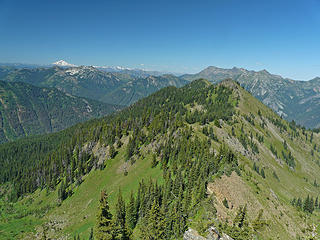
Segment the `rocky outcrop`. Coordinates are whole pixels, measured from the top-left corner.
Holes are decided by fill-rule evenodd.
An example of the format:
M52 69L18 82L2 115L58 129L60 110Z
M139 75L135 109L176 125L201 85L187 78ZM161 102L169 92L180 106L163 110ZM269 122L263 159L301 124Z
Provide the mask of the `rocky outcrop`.
M184 233L183 240L205 240L207 239L199 235L197 231L190 228Z
M184 233L183 240L232 240L234 239L224 233L220 234L218 230L214 227L213 226L208 229L208 236L206 237L201 236L196 230L190 228Z

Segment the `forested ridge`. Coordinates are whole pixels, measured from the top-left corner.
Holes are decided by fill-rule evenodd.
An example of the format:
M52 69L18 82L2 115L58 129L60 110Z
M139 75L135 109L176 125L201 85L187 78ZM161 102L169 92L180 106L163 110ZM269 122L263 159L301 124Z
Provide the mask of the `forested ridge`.
M39 188L53 188L65 177L68 185L76 180L81 181L81 177L90 171L93 167L97 168L98 161L93 155L81 150L85 143L96 142L110 146L120 141L123 136L130 136L128 147L128 158L138 151L138 145L147 142L151 142L156 135L175 131L180 127L184 126L183 118L205 122L217 119L229 119L232 115L231 90L222 86L217 87L212 85L200 89L198 85L204 82L196 81L186 87L179 89L172 87L165 88L119 113L100 119L90 121L70 128L54 135L48 135L20 140L16 143L3 144L0 148L0 162L2 171L1 177L1 183L10 182L14 185L11 195L11 199L16 199L26 193L31 192ZM191 105L189 111L186 106L194 103L203 104L205 114L200 118L197 110L193 111Z
M41 214L53 217L64 215L67 210L66 226L53 228L51 222L42 224L42 230L37 230L37 236L64 236L63 228L67 228L69 238L93 239L181 239L188 229L194 228L203 236L208 235L208 229L213 227L221 234L227 234L234 239L266 239L270 236L280 236L290 240L292 236L308 236L314 231L311 227L319 212L317 176L303 173L304 167L313 173L319 168L320 150L318 134L297 126L294 122L288 123L256 100L241 88L239 84L230 80L214 86L201 78L181 88L167 87L121 111L105 117L79 124L58 133L23 139L0 145L0 175L2 200L9 200L13 206L23 204L22 209L37 203L41 205L40 209L29 210L28 214L16 210L19 217ZM1 207L4 213L14 211L8 207ZM308 196L305 192L305 187L315 191ZM292 224L297 224L297 229L289 234ZM294 184L296 189L286 192ZM48 197L51 203L43 202ZM51 234L49 228L55 229ZM300 225L303 218L305 223Z

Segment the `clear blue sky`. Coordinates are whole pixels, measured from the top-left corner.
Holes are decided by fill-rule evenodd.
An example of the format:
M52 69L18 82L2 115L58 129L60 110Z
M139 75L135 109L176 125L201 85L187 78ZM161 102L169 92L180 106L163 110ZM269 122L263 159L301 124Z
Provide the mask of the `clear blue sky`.
M210 65L227 68L235 66L255 70L266 69L273 73L296 79L310 79L320 74L320 0L265 0L252 0L170 1L165 0L151 1L117 0L101 1L46 0L32 1L0 0L0 62L16 62L46 64L61 59L80 65L103 65L135 67L180 72L196 72Z

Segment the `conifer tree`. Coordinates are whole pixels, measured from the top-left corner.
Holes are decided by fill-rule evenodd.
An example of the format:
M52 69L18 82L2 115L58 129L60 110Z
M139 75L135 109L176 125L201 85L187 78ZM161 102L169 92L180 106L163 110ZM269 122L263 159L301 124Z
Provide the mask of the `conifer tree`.
M116 222L121 226L123 226L125 223L126 211L125 207L125 203L122 196L121 190L119 189L117 202L116 205L116 216L115 214Z
M309 201L309 209L308 209L311 214L313 213L314 209L314 200L312 196Z
M130 239L130 234L126 224L126 210L125 203L122 196L121 190L119 188L118 199L116 205L116 211L115 218L115 222L119 230L120 238L120 240L126 240Z
M303 209L303 211L308 212L310 212L310 196L308 195L304 202Z
M223 205L227 208L229 208L228 202L226 198L224 198L223 203Z
M135 200L132 190L131 193L128 207L127 208L126 214L126 218L128 226L130 229L134 229L136 225L137 221L137 216Z
M109 205L107 199L108 197L106 192L102 190L101 194L99 208L97 218L96 231L95 236L97 240L113 240L117 239L113 236L115 235L114 230L114 224L112 220L112 215L110 211L109 210Z
M91 228L89 239L90 240L94 240L93 228Z
M252 227L253 225L253 230L256 231L258 231L262 229L265 225L266 224L265 220L262 219L263 213L263 209L260 209L257 217L253 222Z
M165 221L163 212L161 211L158 203L156 199L153 202L152 206L147 215L145 225L142 225L141 228L142 234L142 238L146 240L158 240L167 239L165 236Z
M109 155L112 160L116 155L116 151L113 145L114 144L111 144L109 150Z
M235 218L233 222L233 226L229 232L232 238L242 240L250 239L251 237L251 230L247 217L247 206L245 205L244 207L240 207Z
M301 209L302 207L302 201L300 197L297 199L296 206Z
M156 159L156 155L154 154L152 157L152 162L151 166L152 168L156 167L158 163Z
M58 191L58 196L61 201L65 200L67 198L66 185L65 181L61 181L61 183L60 187Z

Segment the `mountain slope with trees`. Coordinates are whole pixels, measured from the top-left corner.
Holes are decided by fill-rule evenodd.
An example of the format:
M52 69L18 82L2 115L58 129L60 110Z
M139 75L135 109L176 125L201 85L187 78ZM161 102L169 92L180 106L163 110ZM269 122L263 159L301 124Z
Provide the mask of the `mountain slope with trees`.
M29 84L18 82L8 82L0 81L0 143L10 141L21 137L59 131L77 123L82 122L95 117L100 117L120 109L120 106L102 103L92 100L71 96L52 88L43 88L35 87Z
M251 71L241 68L224 69L211 66L196 74L187 74L180 77L189 81L201 78L205 78L214 83L219 82L227 78L231 78L239 82L242 86L266 105L270 107L280 115L290 121L293 120L302 125L309 128L318 128L320 125L319 111L320 97L320 79L316 78L309 81L297 81L282 77L278 75L271 74L265 70L259 71Z
M0 146L0 164L1 200L0 237L31 239L45 237L56 238L60 237L88 239L92 234L97 240L111 236L115 239L180 239L189 228L206 237L209 228L237 239L299 239L319 234L318 220L320 215L318 196L320 192L317 178L320 167L320 135L283 120L233 81L224 81L216 86L205 80L197 80L181 88L167 87L121 111L100 119L94 119L57 133L24 139Z
M41 87L53 87L70 94L77 96L89 98L108 103L114 104L129 105L144 97L167 86L174 86L179 87L183 86L192 80L202 78L207 79L213 83L217 83L227 78L231 78L240 83L244 88L250 92L261 101L289 121L293 120L299 124L308 128L316 128L320 127L319 110L319 100L320 82L318 77L309 81L297 81L272 74L265 70L259 71L251 71L241 68L224 69L211 66L196 74L186 74L179 77L170 74L151 76L151 73L141 74L135 74L135 71L125 70L113 71L106 69L102 70L98 68L85 66L64 68L60 67L15 68L11 66L0 66L0 80L12 82L13 81L19 81L29 83Z
M125 72L106 72L90 66L82 66L80 67L73 67L63 68L59 67L41 68L32 68L18 69L10 67L0 67L0 80L12 82L25 82L40 87L50 87L58 89L66 93L81 97L89 98L111 104L120 105L129 105L146 96L166 86L173 86L180 87L189 82L173 75L153 76L147 75L143 77L138 76Z

